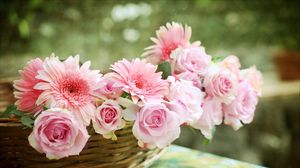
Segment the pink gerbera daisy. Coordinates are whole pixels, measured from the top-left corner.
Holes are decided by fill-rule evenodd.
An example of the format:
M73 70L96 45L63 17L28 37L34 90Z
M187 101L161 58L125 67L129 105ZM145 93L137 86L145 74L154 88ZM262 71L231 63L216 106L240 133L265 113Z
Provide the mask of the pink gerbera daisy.
M113 65L111 69L115 72L114 76L120 84L124 91L130 94L134 103L138 103L138 100L142 100L143 102L156 99L161 99L165 94L168 89L168 83L162 79L161 72L156 72L157 67L151 64L146 62L145 60L135 59L130 62L124 58L122 61L119 61Z
M15 103L18 109L18 110L35 113L38 112L42 111L42 105L36 105L36 101L40 95L42 91L34 89L34 86L38 83L42 81L42 80L35 78L37 76L38 72L38 71L43 69L43 62L41 59L37 58L28 62L26 67L21 72L20 70L21 79L14 81L14 87L17 91L14 92L15 97L17 100Z
M155 44L144 49L146 50L143 54L142 56L146 56L151 63L156 64L162 61L169 60L171 52L180 46L183 47L187 47L185 46L190 45L189 41L191 36L191 27L190 27L186 25L184 27L180 24L175 22L170 23L167 23L166 26L161 26L159 30L156 31L157 38L151 38L151 39ZM196 43L191 44L196 46L200 45L200 42L194 42Z
M91 119L96 108L92 96L94 92L97 88L97 83L101 80L101 75L98 70L90 70L90 61L86 62L81 66L79 64L79 57L78 55L74 57L71 56L62 63L57 56L52 55L44 60L44 70L39 71L37 78L45 81L38 83L35 87L35 89L42 90L43 92L39 97L37 101L38 105L45 101L48 107L56 107L65 108L75 113L75 116L82 120L85 125L89 125Z

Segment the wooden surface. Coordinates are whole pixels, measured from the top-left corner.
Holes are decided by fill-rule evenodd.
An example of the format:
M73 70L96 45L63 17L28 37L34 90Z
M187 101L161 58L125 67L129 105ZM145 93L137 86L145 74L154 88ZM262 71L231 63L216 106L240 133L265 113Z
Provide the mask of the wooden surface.
M299 97L300 91L300 80L295 80L283 81L278 78L277 74L270 72L272 73L264 73L263 76L264 82L262 88L262 98L276 98L280 97L293 96L298 95Z
M171 145L164 151L158 160L153 163L150 167L151 168L169 168L167 167L174 168L262 168L262 166L252 164L232 159L215 155L194 150L179 146L175 145Z

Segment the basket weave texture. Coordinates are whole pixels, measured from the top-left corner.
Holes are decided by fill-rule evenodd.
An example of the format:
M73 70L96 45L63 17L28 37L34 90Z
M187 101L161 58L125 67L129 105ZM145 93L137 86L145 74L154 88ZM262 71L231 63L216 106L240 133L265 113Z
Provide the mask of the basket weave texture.
M16 167L36 167L40 168L45 167L49 168L64 167L64 168L71 167L87 167L91 168L110 167L143 167L148 165L159 156L162 150L158 149L146 150L138 147L136 138L132 134L132 123L128 122L124 128L115 132L118 138L116 141L109 140L102 137L102 135L96 134L92 128L88 129L91 136L87 144L79 156L71 156L58 160L48 160L45 156L45 154L41 154L32 148L29 144L28 139L27 139L32 130L30 129L24 129L21 123L17 119L11 118L0 118L0 168L5 167L5 168ZM4 111L7 106L14 103L13 89L11 80L0 80L0 111Z

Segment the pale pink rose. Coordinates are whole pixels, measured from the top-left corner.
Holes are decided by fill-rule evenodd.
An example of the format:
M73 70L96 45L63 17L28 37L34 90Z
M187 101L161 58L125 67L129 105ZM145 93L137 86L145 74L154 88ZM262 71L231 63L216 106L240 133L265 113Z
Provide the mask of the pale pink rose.
M227 56L223 61L219 62L219 66L220 65L225 68L228 69L237 76L238 79L240 79L240 69L241 65L239 61L239 58L233 55L229 55L231 56Z
M37 58L28 62L23 71L20 71L21 79L17 80L14 81L14 87L16 90L14 93L15 97L17 100L15 103L19 111L31 112L34 113L39 112L43 110L42 104L36 106L36 102L42 91L34 89L34 86L38 83L42 81L42 80L35 78L37 76L38 72L38 71L43 69L43 62L41 59Z
M140 111L141 107L145 106L144 105L144 104L137 103L139 104L137 104L132 101L131 100L127 98L120 97L115 100L121 105L121 106L125 108L122 113L124 119L128 121L134 121L136 118L136 113ZM160 99L159 101L161 101ZM151 102L153 102L152 100Z
M190 72L195 73L201 76L204 76L207 70L207 67L210 65L211 61L211 56L206 54L205 51L204 47L186 47L184 48L180 47L173 51L171 55L171 56L173 64L173 70L175 74L179 74L185 72Z
M204 99L203 108L203 113L200 119L191 126L197 129L200 129L202 134L208 139L212 139L214 131L216 125L220 125L221 124L223 119L222 104L220 101L211 97L208 97Z
M113 75L112 73L108 73L104 75L99 83L99 88L100 89L96 90L96 95L101 98L108 99L112 99L120 97L122 94L123 93L122 88L113 77Z
M39 105L46 101L46 107L50 108L57 107L61 108L65 108L73 112L76 117L86 125L89 125L94 112L96 108L94 101L94 94L95 90L97 90L99 86L97 85L101 79L101 75L98 70L90 70L90 61L85 62L80 67L79 62L79 57L78 55L74 57L70 56L63 62L60 61L59 58L54 56L54 54L45 59L43 66L43 70L39 70L37 78L43 80L43 82L40 82L33 88L43 91L39 97L37 101L37 105Z
M137 103L140 99L143 103L149 101L153 99L162 99L165 94L167 93L168 89L168 83L162 79L161 72L156 72L157 68L158 67L146 62L145 60L135 59L130 62L124 58L123 60L116 62L111 68L114 72L114 77L121 86L122 90L130 94L132 99L134 103Z
M257 94L249 82L245 80L244 80L239 83L238 92L236 99L229 104L224 104L223 106L223 110L225 117L224 123L228 125L231 125L235 130L239 129L242 125L242 123L247 124L251 122L252 122L254 115L255 109L258 102L258 98Z
M138 144L146 144L152 146L156 146L159 148L163 148L171 144L174 140L178 138L180 134L180 124L179 119L175 112L169 110L165 105L161 103L157 103L153 104L148 102L137 114L137 118L134 123L132 132L137 139L142 142ZM146 146L141 146L144 147Z
M67 157L71 155L79 155L79 154L87 143L89 136L87 131L85 127L81 123L77 121L69 111L63 109L57 108L52 108L54 109L49 109L43 112L35 119L34 126L32 133L30 134L28 138L30 145L40 153L45 153L48 159L60 159L64 157Z
M222 102L227 104L234 100L236 95L237 95L237 89L238 81L236 75L229 70L218 66L216 65L212 65L208 70L207 74L204 78L203 85L208 96L217 98L218 99Z
M182 102L179 100L175 99L171 101L168 101L164 102L164 103L169 110L173 111L179 116L180 124L185 124L189 123L189 124L193 123L198 119L199 119L202 114L201 115L202 110L201 112L193 113L188 113L187 110L186 105Z
M195 87L191 81L181 80L179 80L175 81L174 77L169 77L168 80L170 83L170 88L169 93L166 97L168 101L166 104L167 104L168 108L174 111L179 115L181 120L181 124L184 123L191 124L197 121L201 116L203 111L201 106L203 102L204 94L199 88Z
M201 77L196 73L188 72L184 72L182 73L174 75L176 74L172 75L177 79L182 79L187 80L192 82L194 86L200 89L202 88L202 82L201 84L202 77Z
M257 92L258 96L261 96L262 94L262 87L261 89L263 82L263 80L262 73L256 69L256 66L253 66L247 69L242 70L241 73L243 79L249 81L252 86L255 90Z
M159 30L156 31L156 34L157 38L151 38L151 39L155 44L146 48L145 47L146 52L144 52L142 56L146 56L149 61L154 64L158 64L160 62L170 59L170 55L172 51L173 51L180 46L185 47L190 45L189 41L191 36L191 27L190 27L186 25L184 26L178 23L174 22L170 23L167 23L166 26L161 26ZM195 46L199 46L201 42L196 42L191 45Z
M107 100L100 106L99 106L95 112L95 118L93 121L93 126L96 132L103 135L107 134L114 131L122 128L125 124L124 120L122 120L122 109L119 104L115 101L111 100Z

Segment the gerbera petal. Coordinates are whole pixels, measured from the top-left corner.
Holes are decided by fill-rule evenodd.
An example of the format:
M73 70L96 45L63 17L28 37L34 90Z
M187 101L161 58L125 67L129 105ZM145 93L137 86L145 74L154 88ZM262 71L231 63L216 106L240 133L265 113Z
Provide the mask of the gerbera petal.
M14 81L14 85L13 85L16 90L14 93L16 99L17 99L16 103L15 103L18 109L22 111L30 112L34 113L39 111L43 108L40 106L36 105L36 101L39 96L41 93L41 91L35 89L34 86L38 83L42 81L36 78L38 71L43 69L43 62L41 59L37 58L28 62L24 69L20 71L19 72L21 76L21 79Z
M77 117L78 115L82 121L83 121L84 125L89 125L91 120L93 117L94 111L95 113L96 108L93 104L89 103L87 105L80 107L78 112L80 113L77 113Z
M145 52L141 55L147 57L149 62L157 64L162 61L169 60L171 52L180 46L183 47L190 45L189 41L191 37L191 27L190 27L186 25L184 26L178 23L174 22L170 23L167 23L166 26L161 26L159 30L156 31L156 37L158 38L151 37L153 38L149 38L156 44L145 48Z
M59 61L58 57L48 57L50 58L46 58L44 64L44 72L46 72L49 77L50 77L52 81L55 80L59 79L60 78L62 73L64 69L64 67L63 63Z
M39 105L44 104L48 107L56 107L65 108L71 111L74 111L75 115L86 125L89 124L92 117L93 111L96 108L92 106L93 102L94 92L98 87L97 85L101 79L102 74L99 74L99 70L90 70L90 61L85 62L81 67L79 64L79 55L74 57L70 56L62 63L58 58L53 56L49 58L46 58L45 62L44 69L39 72L38 79L44 79L44 81L37 84L35 88L40 90L44 92L39 96L36 103Z
M39 105L40 105L48 100L52 99L48 96L51 96L51 93L46 91L45 91L43 92L42 92L36 101L36 104Z
M43 82L39 82L41 83L37 83L34 87L34 89L41 90L51 89L51 85L50 87L49 83Z
M78 65L79 65L80 56L78 55L77 55L74 57L71 56L67 58L64 62L64 64L67 69L71 69L75 70L77 69L78 71L79 67Z
M89 61L85 62L80 68L80 71L83 72L88 72L91 64L91 61Z
M161 72L157 73L156 71L157 67L143 60L135 59L130 62L126 60L119 61L113 65L111 69L114 71L113 76L120 85L124 91L131 94L131 97L134 103L138 103L139 100L145 101L151 98L155 98L160 99L163 97L166 92L168 83L161 79Z

